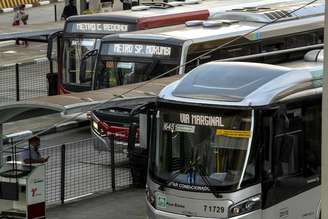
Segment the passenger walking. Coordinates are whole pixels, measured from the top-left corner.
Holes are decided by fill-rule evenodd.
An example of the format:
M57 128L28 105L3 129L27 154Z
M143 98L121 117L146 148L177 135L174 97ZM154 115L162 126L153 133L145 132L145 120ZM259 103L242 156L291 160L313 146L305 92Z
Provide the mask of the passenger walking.
M28 15L25 11L25 5L23 4L21 5L20 5L16 8L15 9L16 12L15 13L12 25L15 26L19 26L21 21L22 21L23 24L26 25L28 20Z
M63 12L61 16L62 19L65 20L69 17L71 16L78 15L76 6L74 5L74 1L72 0L70 0L68 5L65 6Z
M28 17L29 17L27 13L25 11L25 5L23 4L15 8L15 13L12 25L15 26L19 26L21 21L24 25L27 25ZM26 48L28 45L28 41L26 40L24 40L22 44L23 46L24 44ZM16 40L16 45L21 45L20 40Z

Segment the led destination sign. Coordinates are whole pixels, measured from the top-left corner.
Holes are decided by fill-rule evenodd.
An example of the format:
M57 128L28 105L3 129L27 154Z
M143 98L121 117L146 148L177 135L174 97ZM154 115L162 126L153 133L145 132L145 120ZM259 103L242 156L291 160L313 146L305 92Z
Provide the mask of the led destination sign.
M113 33L128 32L128 25L124 24L106 23L70 23L67 29L69 31L68 32L87 33L99 33L104 34Z
M155 45L134 44L124 44L114 43L116 44L111 44L105 45L107 46L102 49L102 54L114 55L121 56L128 56L147 57L166 57L170 58L172 53L172 49L171 47Z

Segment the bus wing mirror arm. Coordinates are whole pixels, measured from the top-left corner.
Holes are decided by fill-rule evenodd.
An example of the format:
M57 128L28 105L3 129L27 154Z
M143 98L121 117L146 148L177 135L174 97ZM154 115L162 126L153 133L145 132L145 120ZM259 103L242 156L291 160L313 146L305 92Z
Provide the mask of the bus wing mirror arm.
M63 32L62 31L59 31L55 32L49 35L47 41L48 41L47 52L47 57L49 61L53 60L52 56L53 48L53 44L54 40L58 40L60 36L61 36ZM58 50L57 53L59 52Z
M80 81L83 82L89 81L93 78L92 77L90 78L86 78L86 64L87 60L91 57L97 56L98 54L98 50L96 49L94 49L89 51L84 54L83 54L80 64Z

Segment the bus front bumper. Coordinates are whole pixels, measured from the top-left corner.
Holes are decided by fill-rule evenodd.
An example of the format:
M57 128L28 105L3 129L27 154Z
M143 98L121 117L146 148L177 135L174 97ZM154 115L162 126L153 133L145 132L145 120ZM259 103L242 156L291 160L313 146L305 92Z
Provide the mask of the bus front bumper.
M166 212L159 210L155 209L154 207L150 205L148 201L146 201L147 205L147 207L148 219L206 219L203 217L197 217L182 215ZM261 219L261 214L262 216L261 210L257 210L252 212L238 216L235 217L231 217L231 219ZM208 219L218 219L216 218L205 218Z

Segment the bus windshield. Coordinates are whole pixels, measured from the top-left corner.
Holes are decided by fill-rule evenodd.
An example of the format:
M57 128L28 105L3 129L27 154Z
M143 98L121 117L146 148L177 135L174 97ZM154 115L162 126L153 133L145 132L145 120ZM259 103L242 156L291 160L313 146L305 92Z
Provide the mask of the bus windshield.
M251 111L247 110L242 111L230 110L218 110L212 113L188 112L180 112L163 110L158 114L160 115L157 121L157 136L155 153L152 153L151 157L152 164L150 170L155 177L167 182L168 185L175 187L182 188L181 185L204 186L210 186L205 182L204 177L207 179L211 187L230 186L238 185L241 179L246 160L247 151L251 142ZM251 167L248 165L244 178L255 178L255 166Z
M89 51L93 49L98 49L100 44L100 39L86 38L69 38L64 41L63 60L63 73L62 80L63 84L68 85L79 86L83 87L84 86L89 90L91 86L91 80L83 81L80 76L80 68L81 60L84 54ZM95 62L95 58L87 59L85 70L84 68L85 74L84 78L92 78L91 74L94 67Z
M94 89L99 89L113 87L120 85L130 84L144 81L148 80L169 70L177 65L163 63L158 59L151 62L140 62L136 61L132 62L128 61L122 61L121 62L119 58L117 61L113 61L109 60L108 61L100 60L97 65L94 80L95 81L94 85ZM175 70L173 74L177 73Z

